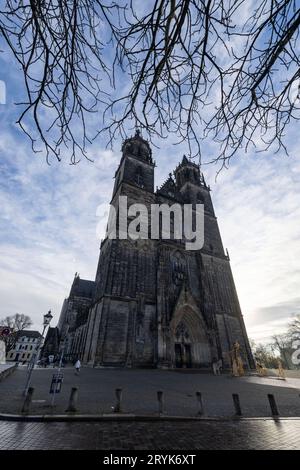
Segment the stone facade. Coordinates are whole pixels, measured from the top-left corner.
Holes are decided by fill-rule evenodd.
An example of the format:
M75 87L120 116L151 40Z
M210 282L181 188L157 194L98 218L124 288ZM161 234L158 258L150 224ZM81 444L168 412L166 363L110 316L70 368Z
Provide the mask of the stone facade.
M210 192L198 165L184 158L160 189L154 190L154 163L149 144L138 134L126 140L122 148L122 157L116 173L111 205L117 207L118 196L128 196L128 206L134 203L142 203L150 209L151 204L204 204L204 247L199 251L186 251L184 240L164 239L160 235L158 239L113 239L105 238L102 242L95 283L95 290L86 325L83 323L85 348L82 358L85 363L96 366L147 367L210 367L213 358L222 358L225 366L229 366L229 353L235 341L240 342L243 359L246 366L253 367L253 360L236 292L228 255L224 251ZM73 321L74 339L79 326Z
M93 281L82 279L76 272L74 279L68 298L64 300L57 328L57 335L59 339L58 348L51 348L53 335L49 339L49 344L46 338L44 349L49 347L57 360L63 352L64 360L73 362L79 359L83 359L86 337L87 323L89 312L94 294L95 284Z
M59 331L58 327L49 327L47 331L46 337L43 346L41 350L40 357L41 361L45 364L49 363L49 357L53 357L54 362L58 360L59 358L59 348L60 338Z

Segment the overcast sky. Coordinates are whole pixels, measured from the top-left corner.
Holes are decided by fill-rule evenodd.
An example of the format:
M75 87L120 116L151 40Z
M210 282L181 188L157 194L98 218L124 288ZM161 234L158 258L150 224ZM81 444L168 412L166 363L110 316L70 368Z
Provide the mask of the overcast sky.
M34 321L33 328L41 328L42 315L51 309L54 315L53 326L57 322L63 299L68 295L75 272L85 279L94 279L98 260L100 241L96 234L97 224L106 222L97 215L97 207L110 201L113 185L113 177L121 155L121 140L115 142L113 151L105 149L106 142L98 138L89 151L89 156L93 158L93 163L83 160L78 165L70 166L67 159L59 163L53 160L50 166L46 164L42 154L33 154L27 137L14 125L19 112L14 103L19 99L22 88L21 74L7 53L0 53L0 78L7 86L7 104L0 104L0 229L0 295L1 301L0 318L17 312L29 315ZM215 182L217 167L202 166L205 177L212 190L212 197L222 236L224 247L228 248L234 277L241 306L249 336L258 341L268 341L272 334L283 331L290 319L300 311L300 244L300 194L299 129L297 123L289 128L290 156L268 152L256 153L250 150L247 155L241 150L231 164L228 170L223 170ZM173 146L171 137L168 141L154 141L159 149L153 148L153 156L157 163L155 184L159 186L187 152L187 145ZM205 145L206 157L213 151L213 146Z

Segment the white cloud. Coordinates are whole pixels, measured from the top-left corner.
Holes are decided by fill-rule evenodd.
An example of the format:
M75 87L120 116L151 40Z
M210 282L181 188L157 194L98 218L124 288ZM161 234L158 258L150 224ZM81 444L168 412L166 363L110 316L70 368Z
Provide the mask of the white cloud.
M284 307L297 297L300 280L299 260L300 256L300 228L299 224L300 214L300 169L298 161L294 158L275 157L269 154L260 154L260 156L249 155L235 162L233 169L222 173L213 187L213 197L224 243L229 248L233 272L242 309L250 336L261 339L283 330L292 313Z

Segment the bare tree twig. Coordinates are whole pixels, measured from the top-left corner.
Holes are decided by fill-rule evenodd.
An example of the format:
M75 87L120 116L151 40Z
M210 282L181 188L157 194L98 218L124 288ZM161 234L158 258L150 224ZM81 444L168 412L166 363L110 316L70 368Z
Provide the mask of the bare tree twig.
M297 0L259 0L253 3L242 0L156 0L145 5L133 0L129 3L97 0L47 0L6 0L0 12L0 31L8 47L22 68L27 96L18 123L31 140L35 152L39 143L43 143L47 158L54 155L61 160L63 151L70 150L72 163L76 163L92 141L87 117L100 110L104 120L98 132L106 136L109 145L118 137L125 137L130 126L136 125L147 130L151 141L156 137L165 138L171 133L176 135L178 143L186 143L191 156L200 156L203 139L211 139L219 144L219 151L212 160L226 166L232 157L242 148L256 147L260 150L271 148L287 151L285 133L291 122L300 119L299 108L300 58L298 40L300 21L300 11ZM124 93L123 82L130 83Z

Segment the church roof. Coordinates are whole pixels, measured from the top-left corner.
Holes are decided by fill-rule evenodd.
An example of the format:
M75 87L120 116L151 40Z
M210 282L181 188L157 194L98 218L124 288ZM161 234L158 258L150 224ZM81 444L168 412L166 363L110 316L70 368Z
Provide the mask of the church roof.
M71 290L70 295L70 296L74 295L80 297L84 297L92 299L94 294L95 288L95 282L90 280L81 279L77 273L76 273Z
M45 341L46 342L44 343L49 342L53 343L58 344L59 340L59 331L57 327L49 327L47 333Z
M172 197L180 201L181 201L182 197L179 191L173 178L171 173L170 173L168 178L157 191L157 194L166 195L164 196Z
M32 338L38 338L42 336L39 331L33 330L20 330L16 332L15 331L14 335L16 339L23 337Z
M163 190L163 189L168 190L174 190L175 188L175 183L172 177L171 173L170 173L168 178L162 185L160 189Z
M52 354L56 355L58 353L60 336L59 338L59 331L57 327L49 327L42 350L41 356L44 357L49 355Z

